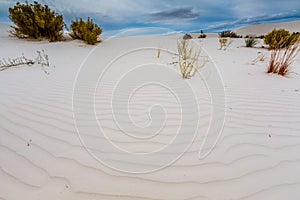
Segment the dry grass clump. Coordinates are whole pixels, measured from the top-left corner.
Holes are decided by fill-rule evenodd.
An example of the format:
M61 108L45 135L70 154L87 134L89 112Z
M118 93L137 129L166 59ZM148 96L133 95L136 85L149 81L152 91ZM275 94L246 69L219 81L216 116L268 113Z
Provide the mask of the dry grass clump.
M295 36L287 47L286 44L286 39L285 37L278 41L276 45L271 51L271 56L269 64L267 69L267 73L273 73L278 74L284 76L290 71L291 64L292 64L296 56L299 52L300 48L300 38L299 34L296 38ZM276 38L276 35L273 36Z
M196 74L196 72L200 70L200 68L204 67L207 61L207 56L200 65L199 60L201 49L197 50L194 50L194 47L190 44L188 40L184 39L183 39L179 41L178 42L177 46L179 57L179 66L182 77L182 78L187 79L188 79L192 77Z
M254 65L259 62L264 62L266 58L266 54L264 53L259 52L258 56L250 63L253 65Z

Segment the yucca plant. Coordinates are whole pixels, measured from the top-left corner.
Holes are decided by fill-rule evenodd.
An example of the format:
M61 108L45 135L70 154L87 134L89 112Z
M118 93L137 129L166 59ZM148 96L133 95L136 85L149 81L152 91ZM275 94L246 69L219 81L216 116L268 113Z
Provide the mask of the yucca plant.
M246 47L254 47L258 42L258 40L254 37L256 36L250 36L247 38L245 38L245 43Z
M187 79L191 78L192 77L205 65L207 61L207 57L206 56L202 63L199 63L199 58L201 53L201 49L195 51L193 46L190 44L188 40L184 39L183 39L179 41L178 42L177 46L179 58L179 66L182 77L182 78Z

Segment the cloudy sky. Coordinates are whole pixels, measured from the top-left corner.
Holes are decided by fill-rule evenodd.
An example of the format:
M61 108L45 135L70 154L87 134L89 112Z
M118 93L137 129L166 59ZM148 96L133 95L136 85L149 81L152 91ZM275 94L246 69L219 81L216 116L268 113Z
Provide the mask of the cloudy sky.
M69 22L77 17L91 17L106 31L121 30L119 29L146 27L163 27L178 31L189 32L203 30L207 32L215 32L223 30L229 30L243 25L262 23L273 23L287 21L300 20L300 0L237 0L190 0L186 1L182 0L36 0L42 4L46 4L58 13L63 14L65 20L69 25ZM13 6L18 1L12 0L0 0L0 22L9 22L8 15L8 8ZM26 1L20 0L21 3Z

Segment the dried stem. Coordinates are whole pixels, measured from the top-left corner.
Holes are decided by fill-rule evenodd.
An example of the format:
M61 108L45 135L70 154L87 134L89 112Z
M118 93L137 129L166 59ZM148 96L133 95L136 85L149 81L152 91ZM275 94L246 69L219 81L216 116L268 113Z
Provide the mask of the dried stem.
M200 65L199 63L199 59L201 51L201 49L197 50L199 51L194 51L194 49L192 45L190 45L189 41L184 39L180 40L182 41L178 41L177 48L178 48L179 58L179 65L180 71L182 75L182 78L187 79L191 78L192 77L205 65L207 61L207 57L205 57L205 59Z

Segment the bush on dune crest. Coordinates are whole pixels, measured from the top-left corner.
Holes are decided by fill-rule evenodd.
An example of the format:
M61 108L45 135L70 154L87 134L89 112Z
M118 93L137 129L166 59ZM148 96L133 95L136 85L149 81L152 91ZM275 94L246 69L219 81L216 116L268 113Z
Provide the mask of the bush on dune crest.
M88 44L92 44L92 45L98 42L99 40L99 36L102 32L102 29L96 24L94 24L93 20L89 18L88 18L86 22L82 20L82 18L78 19L80 20L76 19L76 21L72 21L71 26L71 31L70 36L75 39L79 39L84 41Z
M40 39L45 38L52 42L55 41L62 40L63 36L63 29L65 25L62 15L58 15L54 12L50 10L50 8L46 5L44 6L36 2L29 5L27 1L25 5L18 2L13 8L9 8L9 17L11 21L16 25L11 27L14 29L11 32L11 34L20 38L27 38Z

